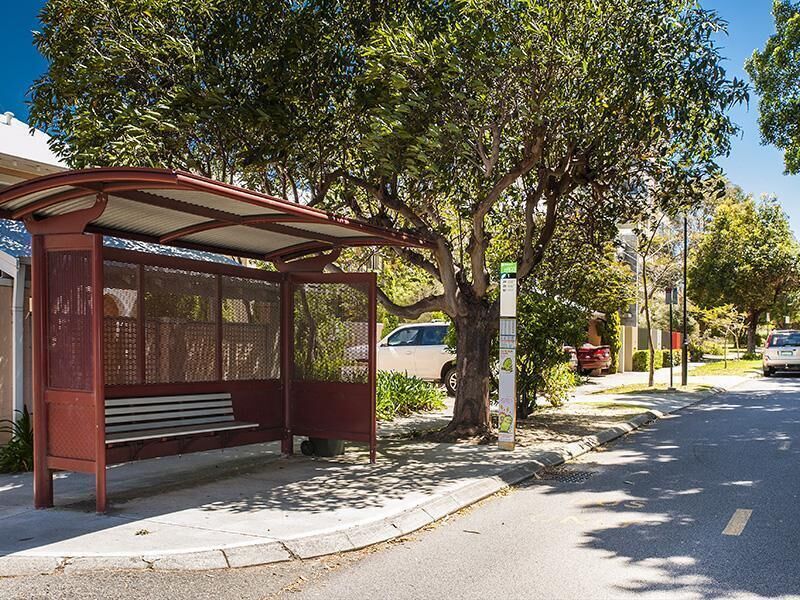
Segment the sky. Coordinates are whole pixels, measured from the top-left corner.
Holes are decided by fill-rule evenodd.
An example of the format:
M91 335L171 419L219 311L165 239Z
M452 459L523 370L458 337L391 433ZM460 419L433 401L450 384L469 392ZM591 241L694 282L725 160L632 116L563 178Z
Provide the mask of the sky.
M750 104L732 109L732 117L743 132L732 141L732 151L729 157L721 159L720 163L731 181L753 195L770 194L776 195L789 216L796 235L800 238L800 176L784 176L782 153L774 147L761 145L758 127L758 101L752 90ZM3 18L0 22L0 55L4 59L0 72L2 76L0 87L0 113L10 111L23 121L27 119L28 110L26 105L27 91L33 81L46 70L46 63L32 44L32 31L38 28L37 14L44 0L24 0L11 3L3 9ZM720 37L719 42L726 60L724 65L729 74L750 81L744 70L744 63L754 50L762 47L775 28L771 14L772 0L700 0L706 8L715 10L729 23L728 34Z

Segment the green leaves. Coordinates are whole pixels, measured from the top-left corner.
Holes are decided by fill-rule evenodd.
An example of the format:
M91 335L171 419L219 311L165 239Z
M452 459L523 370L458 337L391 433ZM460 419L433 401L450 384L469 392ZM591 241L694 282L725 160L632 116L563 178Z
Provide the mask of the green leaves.
M0 422L0 432L10 434L11 438L6 445L0 447L0 473L9 473L29 471L33 470L33 430L31 417L25 407L19 414L19 418L15 421L5 420Z
M745 66L760 96L760 114L759 121L763 142L775 145L783 150L786 173L800 173L800 4L792 0L775 0L773 4L776 32L767 42L763 51L755 51Z
M402 373L379 371L377 375L376 387L377 409L377 419L385 421L390 421L397 417L407 416L416 412L423 412L443 409L445 394L442 389L416 377L410 377Z
M798 267L800 251L791 231L788 219L778 203L770 198L757 203L752 198L731 196L717 208L713 218L698 245L689 272L690 283L689 289L694 301L704 308L728 304L743 312L754 314L768 310L798 286L800 273Z

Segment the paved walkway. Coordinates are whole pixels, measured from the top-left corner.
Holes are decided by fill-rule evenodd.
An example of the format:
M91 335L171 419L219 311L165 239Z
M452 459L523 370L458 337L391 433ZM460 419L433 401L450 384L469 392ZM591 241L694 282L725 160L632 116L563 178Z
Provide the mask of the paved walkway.
M366 449L353 445L341 459L281 458L276 443L151 460L110 467L108 484L111 507L106 516L93 513L93 480L77 473L58 473L55 483L56 508L43 511L31 510L32 487L30 474L0 476L0 575L105 568L204 569L244 566L315 556L362 547L409 533L533 474L543 466L557 464L627 432L656 416L677 410L698 399L696 395L668 394L625 398L640 403L644 412L627 423L559 448L528 448L506 453L493 446L438 444L396 438L403 429L415 429L446 418L447 410L431 418L413 417L383 427L377 464L369 465ZM725 388L741 382L744 378L727 378Z

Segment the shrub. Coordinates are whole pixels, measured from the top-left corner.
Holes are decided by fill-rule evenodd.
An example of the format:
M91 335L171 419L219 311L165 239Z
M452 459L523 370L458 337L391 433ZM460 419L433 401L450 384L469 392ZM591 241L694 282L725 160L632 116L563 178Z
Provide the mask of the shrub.
M633 353L633 370L644 372L649 370L650 350L639 350ZM660 369L663 365L663 353L657 350L654 355L654 369Z
M713 341L705 340L702 345L702 349L703 353L711 355L720 356L724 354L724 350L723 345Z
M742 360L757 360L761 358L760 354L753 352L755 353L746 353L742 354L741 359Z
M670 357L670 349L665 349L661 351L663 356L662 361L663 367L675 366L679 366L682 361L681 351L676 349L672 349L672 356Z
M545 369L544 374L544 392L549 403L555 407L562 406L569 397L569 392L577 385L577 377L570 367L569 363L562 362Z
M11 438L7 445L0 447L0 471L5 473L29 471L33 469L33 436L32 423L29 412L24 408L16 422L8 420L1 421L0 432L11 434Z
M689 358L691 362L701 362L703 358L703 347L693 343L689 343Z
M398 416L406 416L416 412L437 410L444 408L444 390L416 377L410 377L402 373L381 371L377 373L377 417L381 420L391 420Z

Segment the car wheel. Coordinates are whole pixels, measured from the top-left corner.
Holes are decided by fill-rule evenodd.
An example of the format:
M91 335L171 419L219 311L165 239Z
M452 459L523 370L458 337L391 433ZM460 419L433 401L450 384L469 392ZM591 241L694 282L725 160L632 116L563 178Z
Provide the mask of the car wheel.
M449 396L455 396L456 392L458 376L457 370L455 366L451 366L445 373L443 380L445 387Z

